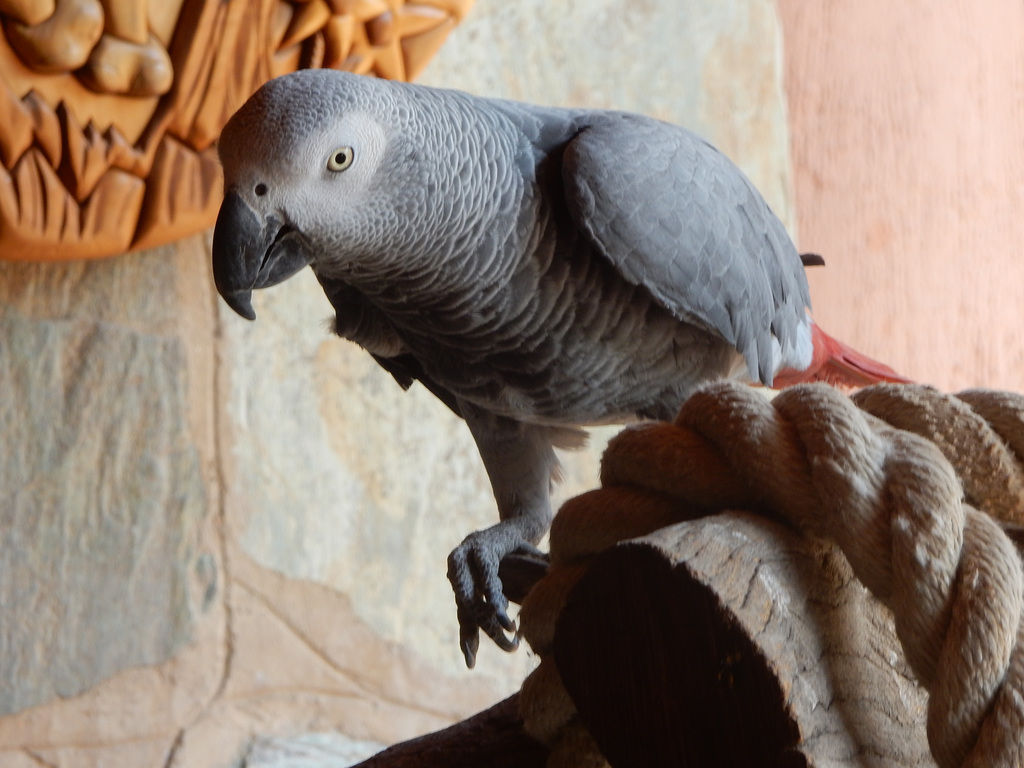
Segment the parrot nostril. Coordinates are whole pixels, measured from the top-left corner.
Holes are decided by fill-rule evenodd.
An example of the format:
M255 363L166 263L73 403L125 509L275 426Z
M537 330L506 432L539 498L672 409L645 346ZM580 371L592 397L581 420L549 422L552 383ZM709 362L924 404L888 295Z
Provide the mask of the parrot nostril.
M267 193L268 189L266 184L262 183L258 183L255 187L254 191L257 196L263 196Z

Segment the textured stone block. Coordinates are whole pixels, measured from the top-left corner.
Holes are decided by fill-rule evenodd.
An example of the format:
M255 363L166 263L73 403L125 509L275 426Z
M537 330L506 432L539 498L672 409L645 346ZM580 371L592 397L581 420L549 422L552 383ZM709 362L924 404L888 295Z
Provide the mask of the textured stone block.
M213 588L212 559L197 549L197 526L205 512L205 493L196 452L185 425L185 352L179 337L137 331L116 323L73 317L31 318L7 304L0 314L0 526L0 601L5 619L0 623L0 715L79 693L121 669L166 661L189 639L197 610L190 582L200 578ZM35 311L45 314L48 299L38 296L29 302ZM19 268L10 268L8 289L18 282ZM113 277L118 270L96 266Z
M350 739L339 734L323 733L312 733L290 738L262 738L255 741L243 761L242 768L346 768L377 753L386 746L373 742Z

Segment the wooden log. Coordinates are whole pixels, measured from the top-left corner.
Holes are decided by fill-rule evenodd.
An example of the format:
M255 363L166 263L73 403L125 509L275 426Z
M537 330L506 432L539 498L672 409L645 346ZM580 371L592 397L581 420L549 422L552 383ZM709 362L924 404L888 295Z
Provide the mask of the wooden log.
M519 694L515 694L490 708L450 727L391 747L352 768L453 768L545 768L549 750L524 733L519 708Z
M556 627L554 656L564 684L576 705L580 717L611 764L619 768L662 765L679 766L933 766L925 732L926 695L912 677L893 629L893 618L854 577L841 551L829 544L809 540L775 523L746 513L727 513L675 525L614 547L599 555L571 594Z
M548 568L548 558L542 555L514 552L504 557L499 564L499 576L502 582L505 596L513 603L522 604L523 600L535 584L543 578Z

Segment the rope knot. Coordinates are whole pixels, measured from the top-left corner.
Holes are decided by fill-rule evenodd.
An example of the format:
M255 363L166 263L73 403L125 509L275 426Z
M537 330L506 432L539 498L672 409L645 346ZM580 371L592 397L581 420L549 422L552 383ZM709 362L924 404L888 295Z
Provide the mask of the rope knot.
M877 385L849 397L822 383L789 387L770 401L759 391L732 382L715 382L700 389L684 405L674 423L650 423L626 429L610 443L602 462L602 502L588 494L568 502L556 518L551 535L552 579L565 567L575 568L569 587L579 576L582 561L620 539L647 534L657 527L728 508L756 511L784 521L807 534L835 540L863 584L894 613L897 634L913 672L929 693L927 732L931 749L940 767L1024 765L1024 574L1019 554L1000 524L1024 522L1024 396L975 390L953 397L923 386ZM542 615L532 594L523 608L523 631L543 659L554 629L539 630L532 617ZM665 505L641 502L628 506L634 488L672 498L676 504L667 515ZM563 603L567 586L555 589Z

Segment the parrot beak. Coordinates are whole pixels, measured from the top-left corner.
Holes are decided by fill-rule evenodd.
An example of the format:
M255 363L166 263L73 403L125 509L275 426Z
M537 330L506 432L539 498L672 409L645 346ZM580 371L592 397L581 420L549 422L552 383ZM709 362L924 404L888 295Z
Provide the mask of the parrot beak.
M299 232L272 215L262 218L235 191L228 191L220 209L214 231L212 247L212 263L216 288L227 304L239 315L253 321L256 316L251 303L252 290L280 283L311 263L311 257Z

